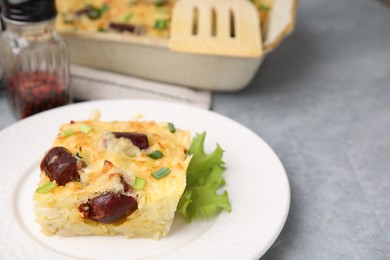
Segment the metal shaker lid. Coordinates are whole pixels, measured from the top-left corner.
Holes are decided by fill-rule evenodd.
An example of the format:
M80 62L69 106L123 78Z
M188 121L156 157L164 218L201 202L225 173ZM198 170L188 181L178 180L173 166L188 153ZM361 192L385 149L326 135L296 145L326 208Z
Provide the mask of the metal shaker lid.
M55 17L57 13L55 5L55 0L1 0L3 11L3 16L10 20L22 22L37 22L51 19Z

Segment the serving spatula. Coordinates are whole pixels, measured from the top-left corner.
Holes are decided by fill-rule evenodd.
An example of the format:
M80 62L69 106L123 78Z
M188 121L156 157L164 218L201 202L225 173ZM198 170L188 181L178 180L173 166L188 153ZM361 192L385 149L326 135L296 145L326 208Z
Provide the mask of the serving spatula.
M200 54L247 57L258 57L263 53L259 17L255 6L249 0L178 0L173 9L170 33L170 46L171 50L175 51Z

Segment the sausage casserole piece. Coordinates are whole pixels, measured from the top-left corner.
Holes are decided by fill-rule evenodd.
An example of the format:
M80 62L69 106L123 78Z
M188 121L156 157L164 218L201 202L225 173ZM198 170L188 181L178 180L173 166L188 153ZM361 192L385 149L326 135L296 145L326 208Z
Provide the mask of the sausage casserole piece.
M190 132L178 129L172 130L171 124L146 121L123 121L105 122L97 120L80 121L62 125L51 149L44 155L40 165L41 171L41 178L34 196L34 208L36 219L44 233L50 235L72 236L81 235L123 235L130 237L158 239L167 235L171 226L178 202L186 186L186 170L191 158L186 155L191 139Z

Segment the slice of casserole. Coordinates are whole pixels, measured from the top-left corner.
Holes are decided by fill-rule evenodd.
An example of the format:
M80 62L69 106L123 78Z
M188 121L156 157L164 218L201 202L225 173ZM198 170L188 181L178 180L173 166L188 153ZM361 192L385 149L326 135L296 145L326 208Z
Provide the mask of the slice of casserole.
M174 216L178 202L186 186L186 170L191 158L185 156L191 140L190 132L177 129L170 123L162 123L138 121L124 121L104 122L96 120L81 121L62 125L52 147L44 156L41 163L41 178L34 196L34 208L36 219L44 233L50 235L56 234L64 236L87 235L123 235L130 237L158 239L165 236L169 232Z

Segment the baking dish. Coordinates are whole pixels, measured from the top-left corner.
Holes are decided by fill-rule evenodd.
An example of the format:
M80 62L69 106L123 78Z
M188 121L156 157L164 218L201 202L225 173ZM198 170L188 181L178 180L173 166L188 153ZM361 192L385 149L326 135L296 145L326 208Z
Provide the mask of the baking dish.
M237 91L248 85L255 75L266 54L276 48L284 38L292 32L295 26L296 6L296 0L276 0L270 14L269 23L263 44L264 54L256 58L245 58L172 52L169 47L169 40L117 34L74 32L62 32L69 46L71 62L76 64L156 81L164 82L199 89L204 89L216 91Z

